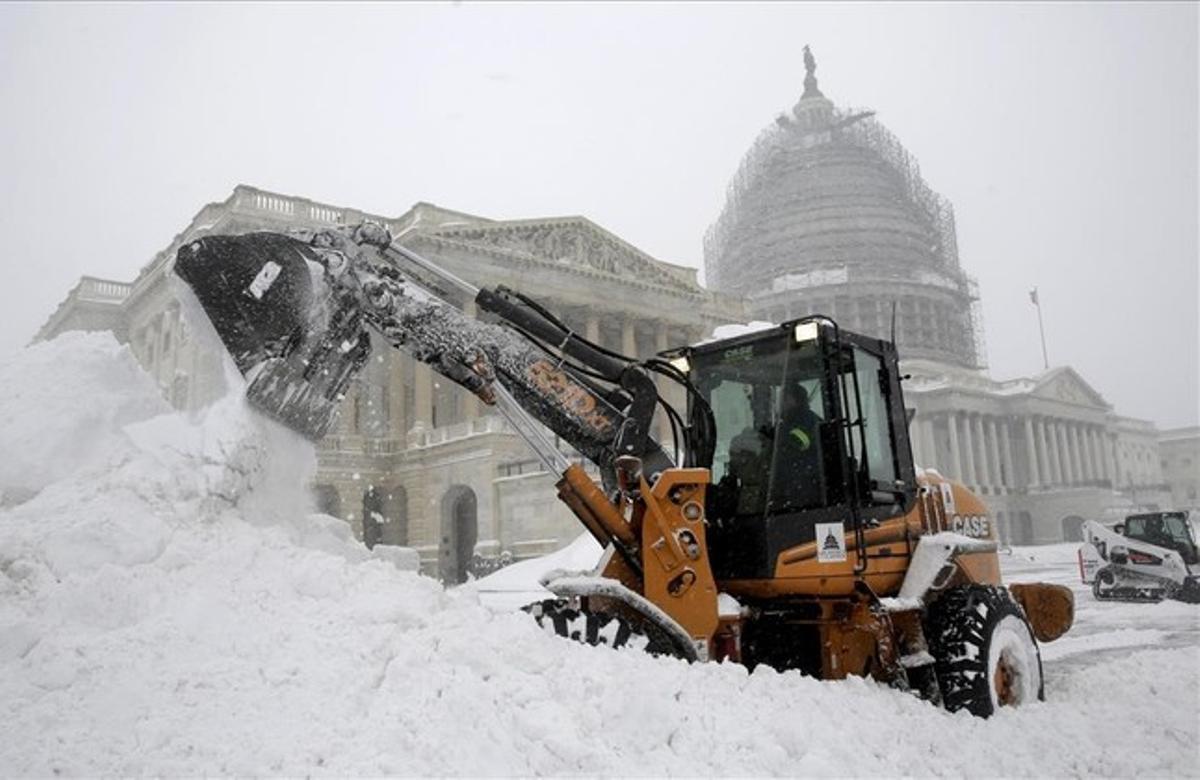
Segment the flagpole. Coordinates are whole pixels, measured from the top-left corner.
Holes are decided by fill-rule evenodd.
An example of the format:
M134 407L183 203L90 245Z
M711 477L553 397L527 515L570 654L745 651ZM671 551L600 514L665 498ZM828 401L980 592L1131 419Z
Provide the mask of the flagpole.
M1031 301L1037 309L1039 328L1044 363L1044 367L1047 371L1049 367L1048 359L1042 314L1037 288L1035 287L1029 293Z

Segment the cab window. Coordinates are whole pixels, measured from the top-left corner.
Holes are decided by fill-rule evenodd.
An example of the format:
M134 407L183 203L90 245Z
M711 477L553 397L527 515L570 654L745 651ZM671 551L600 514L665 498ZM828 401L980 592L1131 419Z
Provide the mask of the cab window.
M823 464L828 448L823 447L821 423L831 418L823 383L822 361L816 344L796 346L784 335L777 339L767 339L698 358L694 378L713 411L718 432L711 472L719 514L729 517L771 513L828 504L828 482Z
M859 475L857 479L863 489L864 499L869 503L891 503L895 498L886 492L882 495L873 495L872 491L893 491L898 481L898 462L890 406L889 390L882 358L855 346L850 352L852 359L842 372L841 387L848 411L849 423L844 430L846 452L851 459L850 469Z

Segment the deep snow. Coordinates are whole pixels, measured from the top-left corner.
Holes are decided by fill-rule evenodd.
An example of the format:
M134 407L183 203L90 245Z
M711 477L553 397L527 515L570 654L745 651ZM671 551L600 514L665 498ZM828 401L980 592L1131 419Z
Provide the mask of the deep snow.
M585 539L551 561L532 562L451 591L357 545L342 522L311 514L300 487L315 466L314 450L303 441L250 413L234 394L194 419L166 409L129 354L108 336L70 334L11 355L0 364L0 489L11 506L0 511L0 775L401 774L1124 776L1200 774L1200 609L1177 603L1150 605L1096 604L1078 584L1069 546L1017 549L1003 558L1007 576L1014 581L1044 578L1076 587L1080 623L1063 640L1044 646L1047 701L985 721L944 711L868 681L821 682L788 672L683 662L580 646L548 636L511 607L533 591L541 568L586 565L597 552Z

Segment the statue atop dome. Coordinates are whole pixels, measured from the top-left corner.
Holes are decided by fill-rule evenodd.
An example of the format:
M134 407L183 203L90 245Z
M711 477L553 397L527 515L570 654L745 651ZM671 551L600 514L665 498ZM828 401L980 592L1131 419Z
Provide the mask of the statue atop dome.
M806 74L804 82L804 90L801 99L816 98L822 98L824 97L818 87L817 80L815 76L816 63L809 46L805 45L803 51Z

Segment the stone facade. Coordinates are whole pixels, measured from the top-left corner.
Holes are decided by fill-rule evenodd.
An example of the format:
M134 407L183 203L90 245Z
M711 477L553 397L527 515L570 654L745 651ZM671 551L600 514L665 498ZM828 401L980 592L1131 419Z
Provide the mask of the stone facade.
M1151 423L1121 417L1070 367L1053 368L1033 378L1001 381L948 364L916 360L904 362L906 404L916 410L909 428L916 461L962 481L983 497L994 514L1003 540L1014 545L1076 540L1084 519L1116 520L1137 508L1168 508L1171 500L1162 472L1153 461L1155 431Z
M1175 509L1190 510L1196 520L1200 520L1200 427L1193 426L1162 431L1158 436L1158 450L1162 472L1171 492L1171 507Z
M490 220L421 203L394 219L239 185L227 200L204 207L186 228L129 283L84 278L37 333L43 339L70 329L107 329L124 339L170 401L181 408L200 408L225 392L223 352L191 329L204 319L185 316L187 295L170 271L175 253L184 242L208 234L297 229L374 220L386 225L401 243L480 287L504 284L533 296L588 338L621 353L643 357L703 338L718 324L743 318L739 302L707 291L696 283L696 270L658 261L582 217L511 221ZM506 551L515 560L558 549L581 532L578 522L555 498L554 482L515 433L476 399L405 354L377 343L369 364L347 394L336 428L319 443L319 473L314 489L321 510L348 520L360 538L379 543L411 545L420 551L424 569L460 581L473 554L492 557ZM475 305L448 292L444 297L470 314ZM662 441L671 440L665 419L654 422Z

